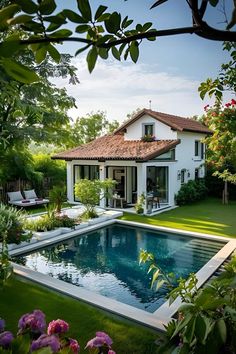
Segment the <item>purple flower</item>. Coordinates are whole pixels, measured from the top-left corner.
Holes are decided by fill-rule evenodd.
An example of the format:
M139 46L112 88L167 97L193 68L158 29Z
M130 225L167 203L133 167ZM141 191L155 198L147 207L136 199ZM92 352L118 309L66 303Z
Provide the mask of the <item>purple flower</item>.
M59 319L58 319L50 322L47 329L47 333L48 335L57 334L61 334L67 332L69 329L69 324L63 320Z
M110 351L109 349L108 354L116 354L115 351L111 350Z
M4 319L1 319L0 317L0 332L3 332L5 327L5 323Z
M110 347L111 346L113 342L111 338L104 332L99 332L101 331L97 332L96 333L96 337L104 338L103 339L105 344Z
M96 348L101 347L105 345L109 347L109 349L113 342L111 338L104 332L96 332L96 337L95 337L89 341L88 342L85 348Z
M39 334L44 332L46 328L46 325L45 316L43 312L39 310L35 310L31 313L28 313L23 315L20 319L18 323L19 333L21 333L27 330L29 330L34 333L39 333Z
M80 350L80 347L77 341L77 340L70 338L69 339L69 347L74 354L78 354Z
M60 347L60 343L58 337L57 337L53 335L49 336L45 334L43 334L36 340L32 341L31 348L31 352L35 351L41 348L48 347L50 347L53 353L57 353L59 351Z
M0 347L3 347L5 349L9 348L10 345L14 338L12 333L8 331L7 331L0 333Z

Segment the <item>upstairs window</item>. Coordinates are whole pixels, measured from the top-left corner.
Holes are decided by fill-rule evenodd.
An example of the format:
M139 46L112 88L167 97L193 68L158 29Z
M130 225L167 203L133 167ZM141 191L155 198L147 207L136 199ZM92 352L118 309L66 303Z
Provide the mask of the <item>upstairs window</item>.
M154 124L144 124L143 127L143 136L147 135L149 136L153 136L154 134Z
M204 159L204 143L199 142L201 141L196 140L195 143L195 154L194 152L195 157L198 157L200 159Z

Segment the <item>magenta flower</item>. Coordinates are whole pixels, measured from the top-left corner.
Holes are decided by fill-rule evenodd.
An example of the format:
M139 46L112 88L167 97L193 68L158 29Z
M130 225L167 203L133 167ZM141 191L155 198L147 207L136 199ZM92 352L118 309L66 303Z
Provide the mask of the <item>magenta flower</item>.
M32 341L31 348L31 352L35 351L41 348L48 347L50 347L53 353L57 353L60 349L60 342L58 338L58 337L53 335L49 336L45 334L43 334L36 340Z
M0 332L3 332L5 327L5 323L4 319L1 319L0 317Z
M34 333L38 333L40 334L44 332L46 328L46 325L45 316L43 312L39 310L35 310L31 313L28 313L23 315L20 319L18 323L19 333L21 333L28 330Z
M58 319L50 322L47 329L47 333L48 335L57 334L62 334L68 331L69 329L69 324L63 320L59 319Z
M7 331L0 333L0 347L1 347L5 349L9 348L10 345L14 338L12 333L8 331Z
M80 350L80 347L77 341L77 340L70 338L69 339L69 347L74 354L78 354Z
M109 349L108 354L116 354L115 351L111 350L110 351Z
M96 348L104 346L108 346L110 348L113 342L111 338L104 332L96 332L96 337L95 337L89 341L88 342L85 348Z

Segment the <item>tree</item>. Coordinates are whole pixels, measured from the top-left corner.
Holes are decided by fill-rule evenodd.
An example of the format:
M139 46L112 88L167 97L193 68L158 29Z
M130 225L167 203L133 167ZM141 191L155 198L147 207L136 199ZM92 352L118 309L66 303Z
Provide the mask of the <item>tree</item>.
M236 22L235 14L236 10L235 1L233 7L232 18L225 31L210 27L204 20L205 13L209 6L217 7L219 0L186 0L189 7L189 13L192 20L192 26L159 30L152 28L152 23L137 24L135 28L129 28L133 22L127 15L124 19L117 11L109 13L106 6L100 5L93 14L88 0L77 0L78 12L66 9L57 13L57 4L55 0L39 0L35 2L31 0L12 0L10 5L3 4L0 14L1 25L0 31L8 31L7 35L3 37L0 46L0 65L7 74L24 83L32 83L39 79L35 72L20 64L12 58L14 54L23 49L29 48L33 51L35 59L38 63L42 62L48 53L57 63L60 59L60 54L53 44L68 41L73 41L79 44L75 56L86 50L89 71L92 71L99 56L106 60L110 54L119 61L123 56L125 60L129 56L135 63L138 59L140 45L143 39L154 40L158 37L188 33L196 35L206 39L221 41L236 41L236 31L230 31ZM64 27L67 23L76 24L75 33ZM153 8L167 2L169 0L158 0L150 7ZM19 31L15 32L15 28L24 29L24 35ZM9 31L13 28L13 32Z
M103 181L99 180L95 180L81 179L75 185L75 196L80 199L81 203L83 203L85 207L86 211L85 212L85 217L88 218L93 218L97 217L97 213L95 209L95 206L100 204L99 203L101 199L110 197L110 190L114 188L116 183L116 182L111 179L107 179Z
M235 96L236 90L236 70L235 66L236 62L236 42L225 42L222 49L228 51L230 55L230 59L228 63L222 64L220 72L217 78L213 79L209 78L199 86L200 98L204 99L207 94L211 97L214 95L217 102L221 102L223 98L223 93L226 91L231 91Z
M81 117L77 118L75 122L71 127L71 133L70 140L67 144L67 146L72 147L87 143L95 139L100 136L108 133L112 133L116 129L117 129L119 125L118 121L114 120L111 123L107 120L105 112L99 111L95 113L93 111L85 116L87 117Z
M26 51L18 57L21 62L26 64L37 72L41 80L31 84L25 84L14 80L0 69L1 78L0 83L1 96L0 99L0 108L1 112L0 121L0 148L3 150L17 146L23 147L28 145L30 141L42 142L45 141L48 143L61 144L68 139L68 133L67 129L70 119L67 114L67 110L75 106L75 101L73 97L68 96L65 89L58 89L50 82L50 78L57 76L70 76L74 83L78 81L75 74L76 68L70 64L71 58L69 55L62 55L60 64L53 64L48 57L39 65L34 64L34 59L31 51Z
M215 171L214 175L224 180L223 203L228 203L228 182L236 183L236 102L233 98L230 103L223 106L217 103L212 107L206 106L205 108L206 114L202 117L203 121L213 132L212 136L206 137L205 142L208 147L206 159L207 162Z

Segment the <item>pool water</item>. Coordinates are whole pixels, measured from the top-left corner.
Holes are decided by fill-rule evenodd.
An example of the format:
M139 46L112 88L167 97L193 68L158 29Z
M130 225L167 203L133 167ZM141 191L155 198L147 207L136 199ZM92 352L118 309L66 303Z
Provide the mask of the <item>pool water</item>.
M81 235L46 248L38 250L33 253L18 257L15 261L31 269L75 285L80 286L92 291L149 312L154 312L166 299L167 288L163 287L157 292L150 289L151 275L147 273L147 265L139 266L139 255L140 249L144 249L154 254L161 268L168 273L172 272L178 277L186 277L192 272L196 272L208 262L223 246L221 242L182 236L159 232L147 229L129 227L117 224L96 230L90 233Z

